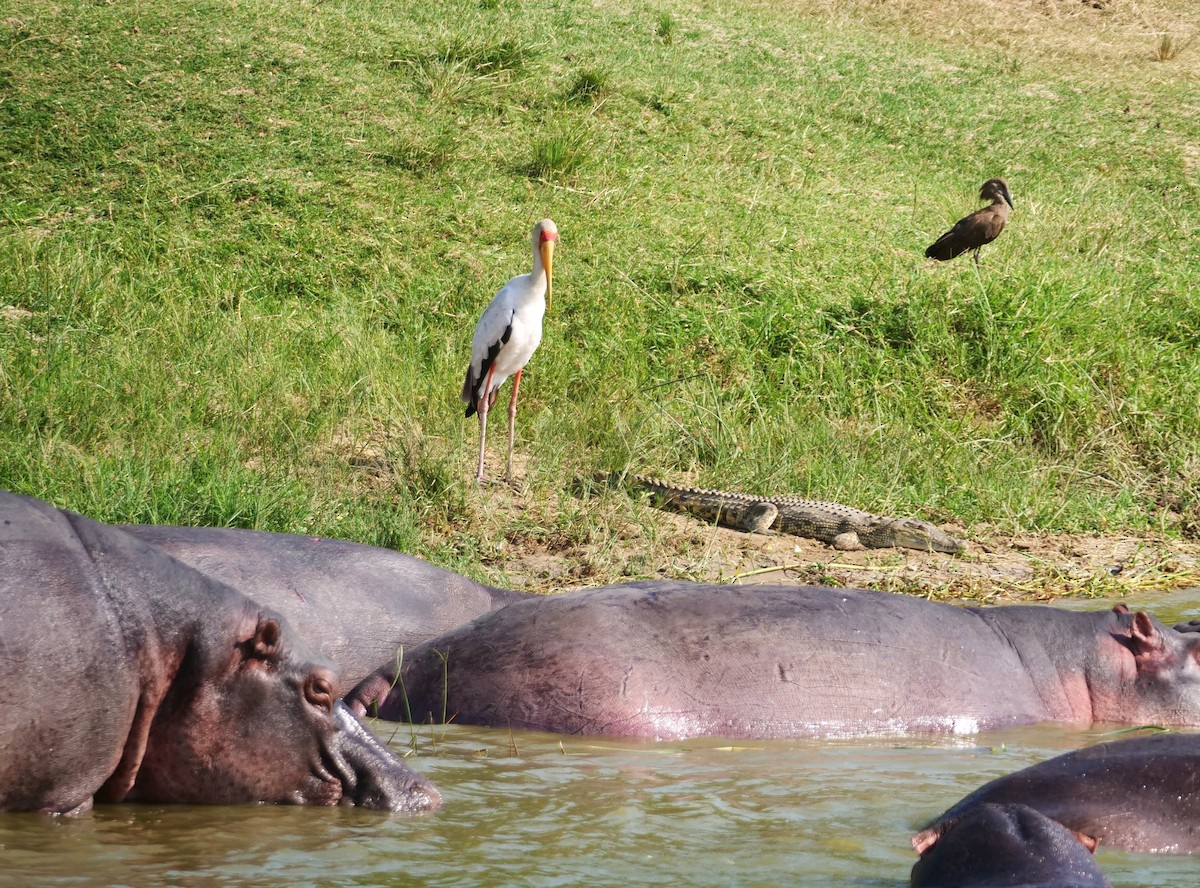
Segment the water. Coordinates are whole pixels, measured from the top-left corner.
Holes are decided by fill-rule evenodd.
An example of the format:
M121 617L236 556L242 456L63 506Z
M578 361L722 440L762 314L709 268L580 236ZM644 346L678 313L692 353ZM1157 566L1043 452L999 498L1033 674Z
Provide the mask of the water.
M965 743L698 742L659 744L582 739L461 727L422 733L413 764L442 787L446 803L439 813L415 817L394 817L356 810L271 807L104 806L77 820L13 814L0 816L1 885L368 885L699 886L849 885L901 888L915 859L908 837L946 807L987 780L1095 739L1096 733L1042 727L991 733ZM1098 859L1116 886L1196 886L1194 858L1127 854L1101 848ZM392 743L401 750L409 740L406 726Z
M699 741L657 744L460 727L412 729L379 722L375 728L399 752L416 745L412 765L437 783L446 798L442 811L418 817L396 817L349 809L117 805L74 819L18 814L0 815L0 885L368 885L677 886L739 886L830 885L903 887L915 858L908 837L933 817L985 781L1100 738L1102 731L1043 726L987 733L966 740L819 742ZM1195 888L1195 858L1129 854L1101 847L1097 859L1117 887ZM1153 607L1168 622L1198 616L1196 592Z
M1134 592L1121 599L1090 599L1084 598L1064 599L1054 602L1055 607L1074 610L1099 610L1111 607L1119 601L1133 610L1146 609L1168 626L1200 618L1200 588L1186 588L1170 591Z

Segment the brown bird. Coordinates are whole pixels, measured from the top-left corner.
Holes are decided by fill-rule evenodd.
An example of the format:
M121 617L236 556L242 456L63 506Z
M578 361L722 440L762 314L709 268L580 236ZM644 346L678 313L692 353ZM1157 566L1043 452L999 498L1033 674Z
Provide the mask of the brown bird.
M980 248L995 239L1003 230L1012 206L1012 198L1006 183L1002 178L993 178L984 183L980 191L980 200L991 200L990 205L975 211L960 220L926 249L925 257L938 260L951 260L967 250L974 250L974 260L978 265Z

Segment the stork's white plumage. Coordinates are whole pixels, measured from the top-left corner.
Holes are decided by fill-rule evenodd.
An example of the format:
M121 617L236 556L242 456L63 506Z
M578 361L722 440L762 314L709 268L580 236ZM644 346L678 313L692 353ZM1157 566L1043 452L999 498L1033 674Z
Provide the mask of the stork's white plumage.
M533 264L531 273L512 278L494 297L476 324L472 341L472 356L462 391L462 402L467 405L466 417L478 412L480 423L480 436L477 481L483 482L487 414L495 402L499 388L510 375L515 376L508 412L508 444L506 481L511 483L517 396L523 369L541 341L543 316L551 304L553 251L558 238L558 231L554 222L547 218L538 222L532 231Z

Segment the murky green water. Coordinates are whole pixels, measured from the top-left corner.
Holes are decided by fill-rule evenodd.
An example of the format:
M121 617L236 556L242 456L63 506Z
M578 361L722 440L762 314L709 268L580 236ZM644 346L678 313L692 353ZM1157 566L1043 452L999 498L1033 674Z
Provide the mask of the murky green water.
M0 817L0 883L7 885L343 885L712 886L857 885L901 887L915 858L908 845L909 834L980 783L1093 739L1094 734L1043 728L995 733L958 745L784 742L651 744L574 740L472 728L440 730L436 750L425 732L414 764L446 793L442 812L410 819L356 811L268 807L108 806L75 821L17 814ZM1195 858L1127 854L1101 849L1100 862L1117 886L1194 886L1197 880Z
M439 785L446 798L441 812L408 819L358 811L268 807L107 806L76 820L31 815L0 815L0 885L337 885L714 886L853 885L901 887L915 858L907 839L929 819L985 781L1097 739L1099 732L1045 727L1003 731L954 742L697 742L652 744L455 727L420 731L412 764ZM1196 887L1198 862L1193 858L1128 854L1101 848L1098 859L1116 886ZM1168 621L1198 616L1200 592L1154 606ZM378 724L398 751L411 744L410 727Z

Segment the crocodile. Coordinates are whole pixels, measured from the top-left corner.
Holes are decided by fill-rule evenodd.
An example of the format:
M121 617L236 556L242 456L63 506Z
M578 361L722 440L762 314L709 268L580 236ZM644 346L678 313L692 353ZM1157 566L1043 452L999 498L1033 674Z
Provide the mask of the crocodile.
M811 500L794 496L766 497L718 490L678 486L645 475L607 475L607 481L649 493L656 507L686 514L727 527L753 533L780 533L818 540L840 550L897 547L954 554L965 550L966 544L927 522L916 519L884 517L836 503Z

